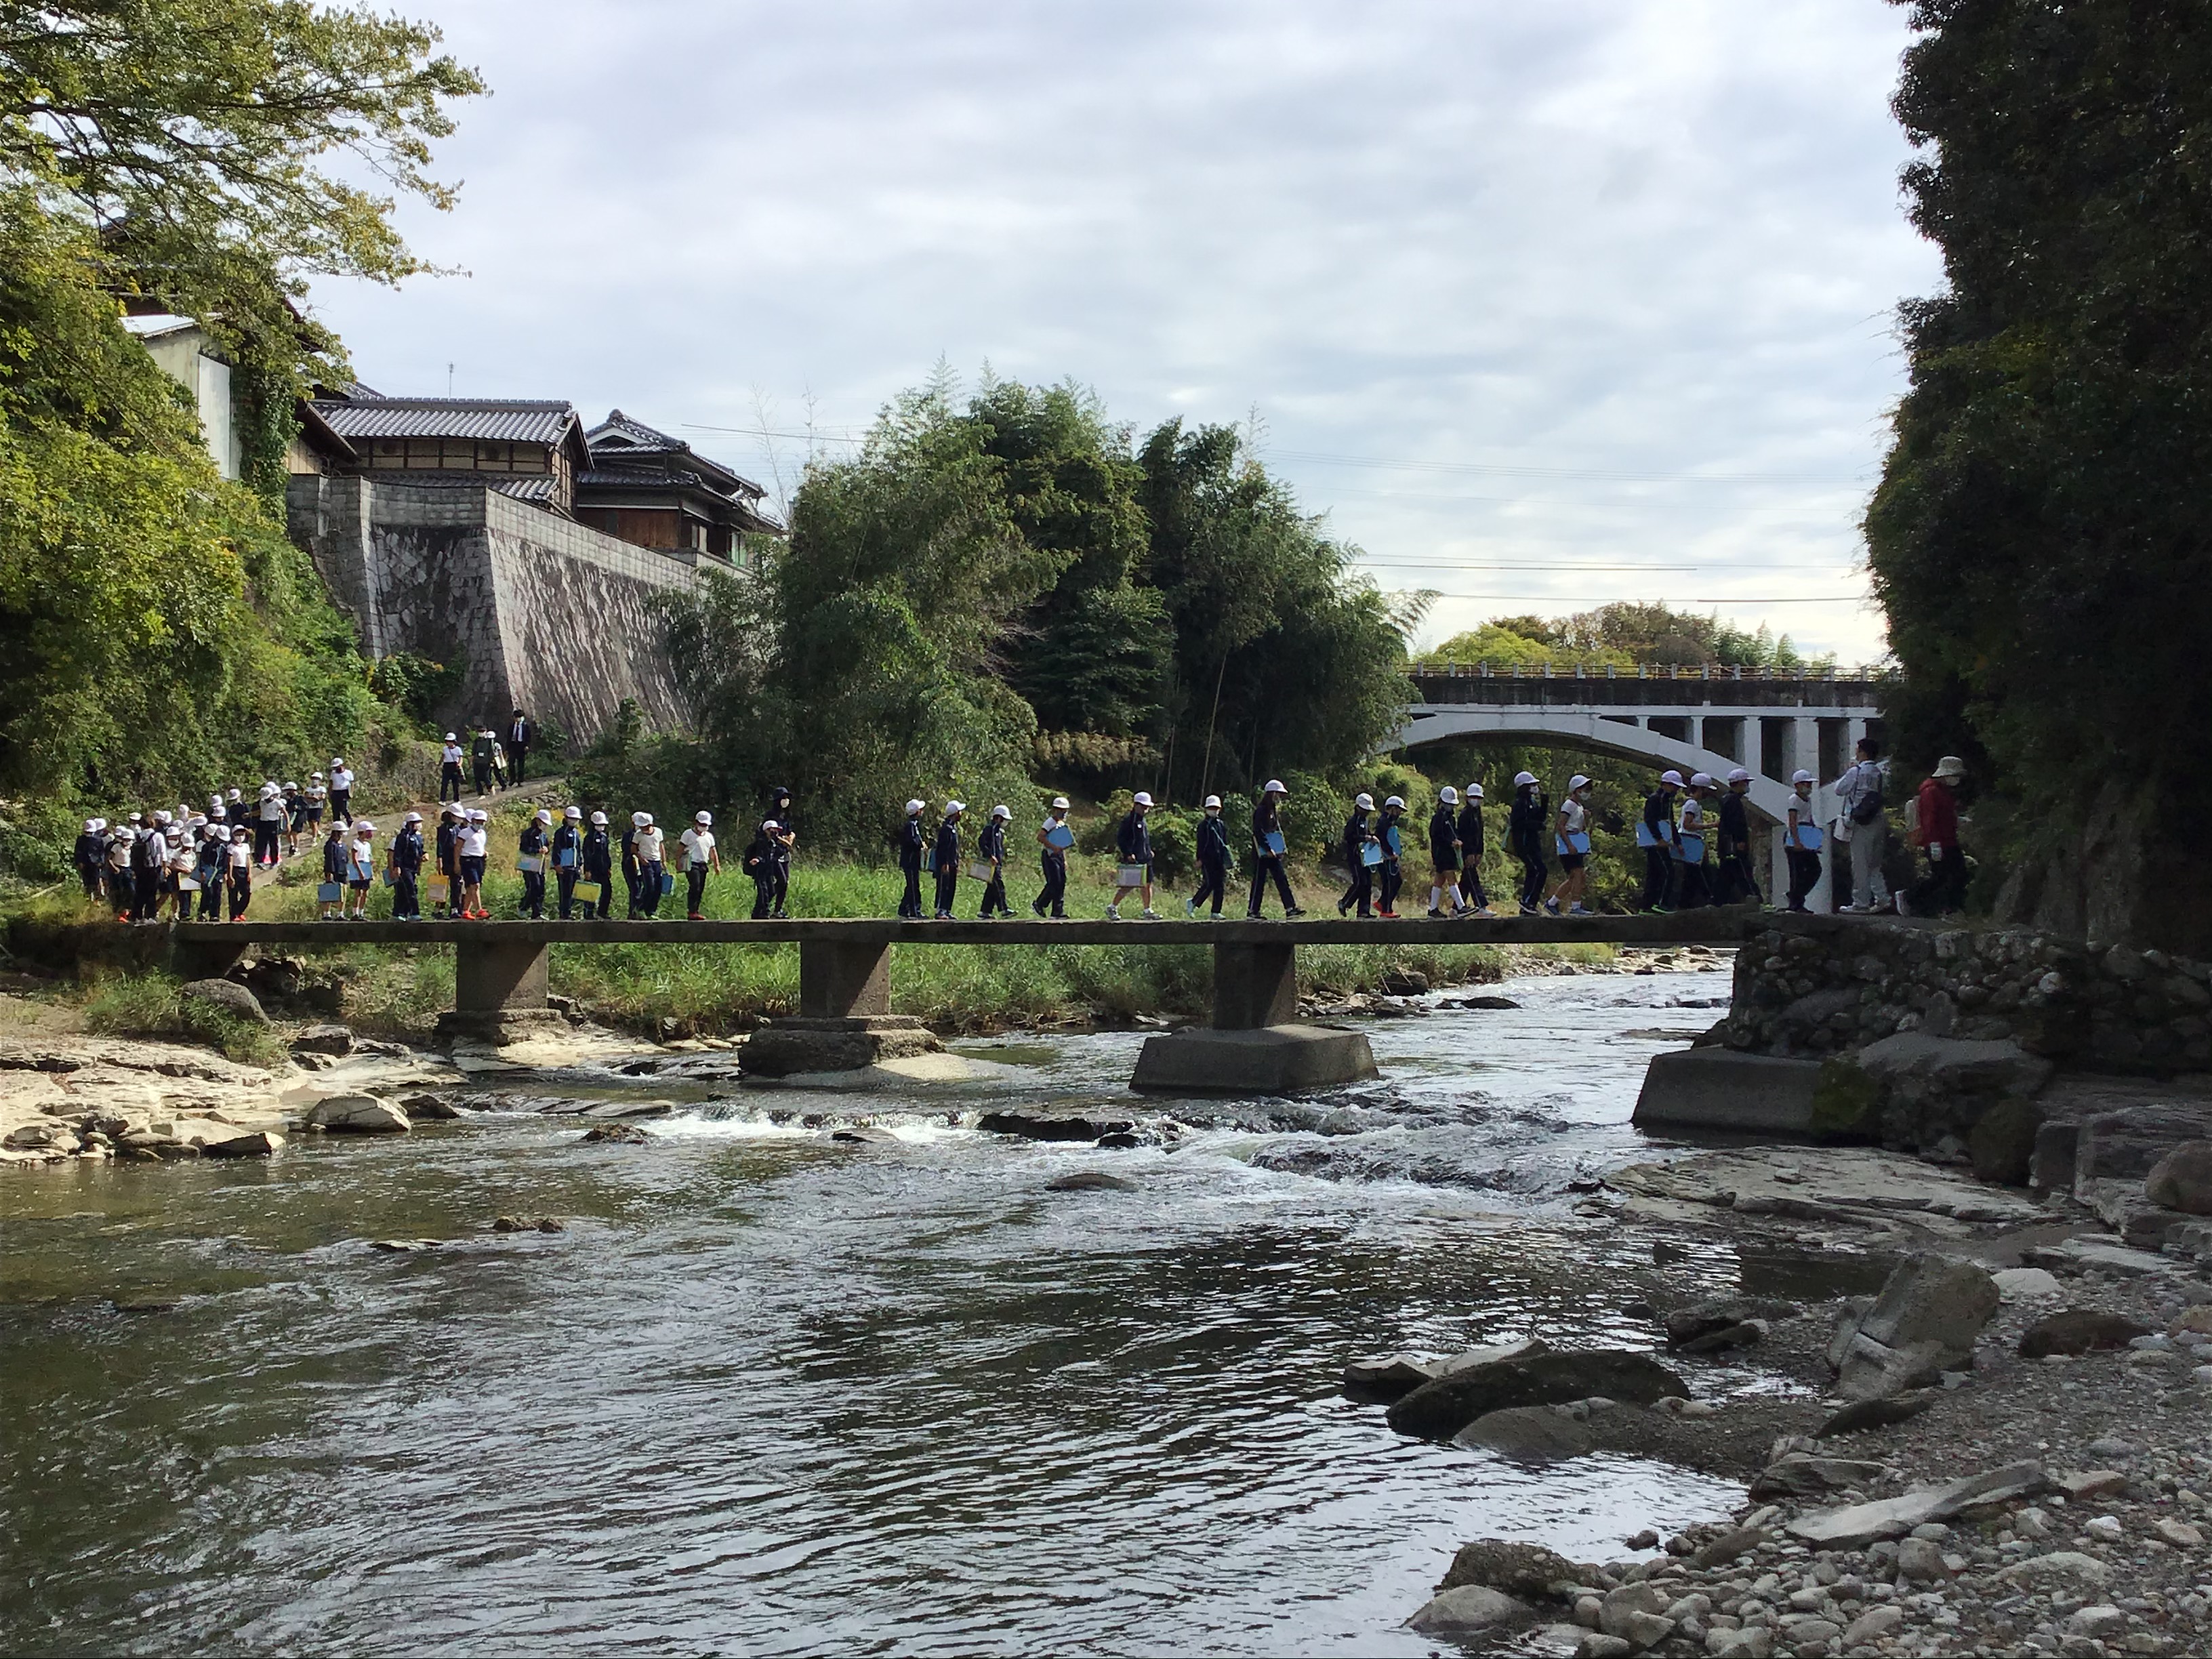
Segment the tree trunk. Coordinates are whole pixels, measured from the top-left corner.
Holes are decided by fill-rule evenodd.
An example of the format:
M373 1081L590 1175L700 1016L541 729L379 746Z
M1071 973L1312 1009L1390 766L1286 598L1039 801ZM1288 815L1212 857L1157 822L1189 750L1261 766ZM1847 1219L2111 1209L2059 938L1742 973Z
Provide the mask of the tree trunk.
M1210 783L1211 751L1213 744L1219 703L1225 672L1227 655L1225 652L1220 661L1210 710L1206 742L1201 769L1201 779L1198 793L1202 800Z

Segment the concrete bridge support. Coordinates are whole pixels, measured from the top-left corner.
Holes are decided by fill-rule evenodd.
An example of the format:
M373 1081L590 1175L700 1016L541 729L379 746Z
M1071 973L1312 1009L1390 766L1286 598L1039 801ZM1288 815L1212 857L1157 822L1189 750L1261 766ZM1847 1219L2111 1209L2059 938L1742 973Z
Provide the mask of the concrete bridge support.
M561 1023L561 1017L548 1007L548 946L532 940L489 937L455 941L455 1009L440 1017L438 1030L441 1037L495 1043L520 1041Z
M747 1076L777 1079L801 1073L855 1071L883 1061L941 1049L942 1044L915 1018L890 1013L889 937L801 937L799 1014L763 1026L747 1040L743 1069Z
M1149 1038L1140 1054L1131 1086L1139 1091L1176 1094L1285 1094L1375 1078L1378 1073L1367 1037L1358 1031L1297 1023L1296 949L1289 939L1214 945L1212 1028L1193 1028Z

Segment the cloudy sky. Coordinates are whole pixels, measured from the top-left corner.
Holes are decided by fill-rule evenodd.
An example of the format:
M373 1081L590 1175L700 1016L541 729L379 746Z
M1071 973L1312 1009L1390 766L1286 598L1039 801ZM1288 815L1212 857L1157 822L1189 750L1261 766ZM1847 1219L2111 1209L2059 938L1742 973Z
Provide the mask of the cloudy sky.
M942 358L959 372L1089 384L1125 422L1256 420L1264 457L1389 586L1439 589L1429 641L1499 613L1559 613L1618 598L1697 605L1857 662L1881 653L1854 530L1902 382L1892 307L1939 280L1935 254L1902 222L1895 176L1907 153L1886 108L1906 31L1886 0L1457 0L1457 3L893 4L442 0L428 13L494 94L464 107L441 171L464 182L457 212L404 216L419 251L467 274L416 280L397 292L325 283L314 301L382 391L568 398L592 420L616 405L757 477L797 470L809 427L830 454Z

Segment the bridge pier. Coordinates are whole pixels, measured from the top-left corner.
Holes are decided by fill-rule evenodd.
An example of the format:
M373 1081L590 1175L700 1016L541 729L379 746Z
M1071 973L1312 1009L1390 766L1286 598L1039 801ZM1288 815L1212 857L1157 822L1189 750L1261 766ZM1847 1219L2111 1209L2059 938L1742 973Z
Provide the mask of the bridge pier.
M780 1079L799 1073L855 1071L884 1060L941 1050L942 1045L916 1018L890 1013L889 940L884 937L820 938L801 937L799 1014L761 1027L747 1040L741 1065L745 1078Z
M1258 943L1213 943L1213 1018L1212 1028L1191 1028L1146 1039L1130 1085L1139 1091L1188 1095L1288 1094L1377 1077L1369 1039L1361 1032L1297 1023L1296 948L1290 941L1270 939Z
M438 1018L437 1032L441 1038L502 1043L518 1041L565 1022L548 1005L548 946L523 938L464 938L455 939L455 1008Z

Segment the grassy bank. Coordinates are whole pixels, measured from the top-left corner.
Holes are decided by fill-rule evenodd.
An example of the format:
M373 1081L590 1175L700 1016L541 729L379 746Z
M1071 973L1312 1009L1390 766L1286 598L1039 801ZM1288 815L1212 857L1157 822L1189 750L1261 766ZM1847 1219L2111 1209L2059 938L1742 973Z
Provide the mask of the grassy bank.
M893 1007L950 1033L1204 1012L1211 990L1211 954L1205 947L1145 945L1142 922L1130 922L1128 945L892 948ZM550 969L554 994L573 998L604 1021L642 1032L710 1035L740 1030L796 1009L799 971L797 947L700 944L554 946ZM338 986L345 1018L364 1030L419 1036L453 1000L452 951L435 945L388 947L346 943L343 923L332 923L331 945L300 950L312 977ZM1403 946L1310 946L1299 951L1301 990L1338 995L1375 991L1391 973L1418 972L1437 985L1492 981L1513 968L1514 954L1487 946L1424 945L1413 919ZM88 965L69 994L83 998L88 1021L102 1030L190 1036L211 1012L179 1002L169 975ZM799 917L886 916L895 912L902 882L896 869L844 862L811 864L802 856L793 872L788 908ZM254 895L252 918L291 921L313 917L319 856L300 859ZM517 915L522 884L513 867L520 807L496 823L485 901L495 918ZM1073 859L1067 907L1074 916L1102 917L1113 890L1110 864ZM716 918L750 914L751 884L727 872L710 881L704 913ZM1335 883L1320 870L1304 871L1293 880L1302 898L1318 912L1334 902ZM94 919L96 912L64 894L37 902L41 923ZM1022 860L1009 883L1018 908L1036 894L1034 860ZM1611 959L1610 946L1549 948L1544 956L1596 963ZM1184 890L1155 894L1162 915L1181 916ZM228 1030L196 1039L246 1050L247 1034ZM959 912L972 915L982 890L963 880ZM380 886L372 898L373 915L388 914L390 892ZM1242 915L1240 897L1224 913Z

